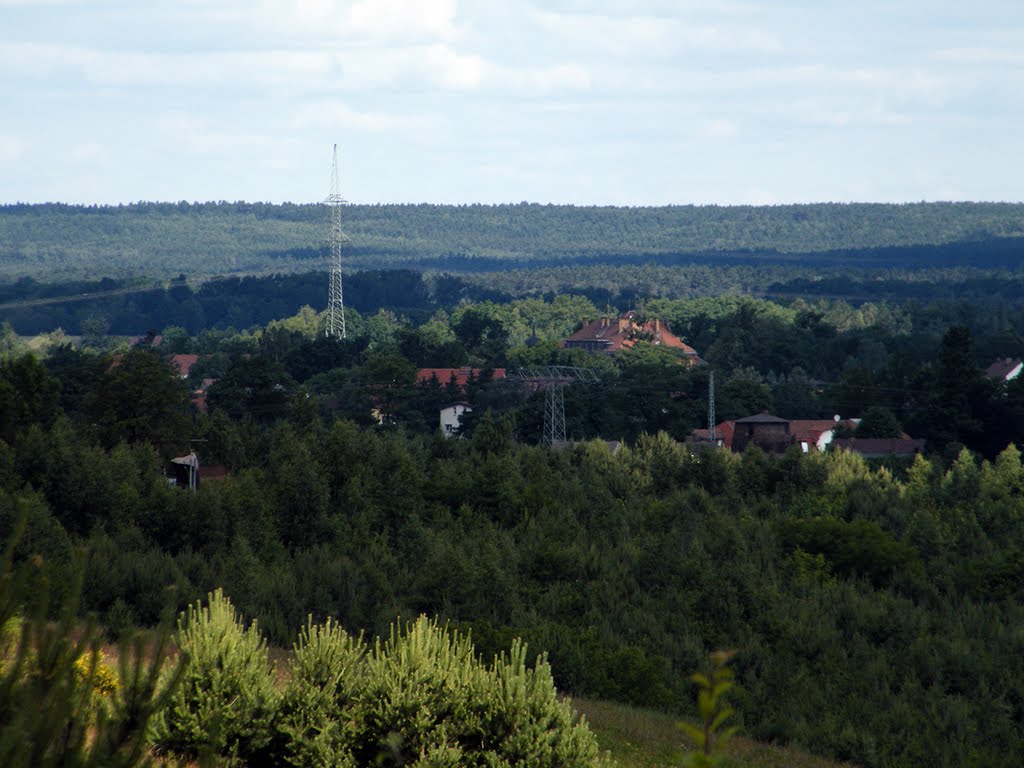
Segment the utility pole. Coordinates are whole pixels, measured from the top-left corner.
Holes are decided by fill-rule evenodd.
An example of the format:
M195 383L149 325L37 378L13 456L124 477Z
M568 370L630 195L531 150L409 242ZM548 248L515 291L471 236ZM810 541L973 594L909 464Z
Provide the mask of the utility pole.
M337 145L334 144L330 193L325 201L329 216L329 238L328 236L330 267L328 308L326 336L345 339L346 333L343 298L341 259L342 245L346 238L341 229L341 209L345 202L340 193L337 151Z
M713 368L709 375L708 417L709 429L709 439L711 443L716 443L716 424L715 401L715 376Z

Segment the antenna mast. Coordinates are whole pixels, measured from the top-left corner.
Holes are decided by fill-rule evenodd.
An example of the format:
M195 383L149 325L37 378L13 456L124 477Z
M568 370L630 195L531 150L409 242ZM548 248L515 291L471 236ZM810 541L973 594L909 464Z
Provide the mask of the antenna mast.
M334 145L330 193L325 202L329 215L329 231L330 269L328 311L326 333L327 337L346 338L342 283L341 256L342 245L345 239L341 226L341 209L345 202L339 191L339 180L337 150L337 144Z
M708 420L709 438L710 442L717 443L716 428L715 399L715 379L714 370L712 369L709 374Z

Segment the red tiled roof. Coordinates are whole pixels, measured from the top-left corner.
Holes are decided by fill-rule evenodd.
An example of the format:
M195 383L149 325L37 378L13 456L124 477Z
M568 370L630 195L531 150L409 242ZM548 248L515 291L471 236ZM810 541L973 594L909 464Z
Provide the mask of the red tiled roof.
M171 356L171 361L173 365L181 377L187 377L193 365L198 361L199 357L197 354L176 354Z
M794 435L796 440L801 443L805 442L812 445L816 445L820 439L822 435L836 428L841 423L831 419L825 419L821 420L790 420L790 434Z
M427 383L432 379L436 379L441 386L446 386L453 381L458 388L464 390L471 378L479 379L484 369L463 367L461 368L423 368L417 370L417 383ZM491 376L495 380L506 378L506 368L494 368Z
M687 355L697 356L696 350L671 333L667 322L658 319L654 319L638 322L638 313L632 311L616 318L605 317L591 321L585 321L581 328L565 340L564 347L579 347L611 353L633 346L638 343L649 343L681 350Z
M730 449L736 423L732 420L728 420L716 425L716 440L721 440L724 448ZM691 436L694 440L701 441L706 441L710 439L710 431L702 428L691 431Z

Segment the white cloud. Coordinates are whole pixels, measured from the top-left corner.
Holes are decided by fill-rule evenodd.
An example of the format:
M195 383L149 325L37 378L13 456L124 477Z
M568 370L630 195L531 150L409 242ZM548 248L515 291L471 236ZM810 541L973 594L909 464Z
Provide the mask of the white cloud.
M287 149L294 148L299 142L296 138L266 134L225 130L214 126L210 120L183 112L172 112L158 117L156 124L161 144L176 146L189 155L202 156L242 155L272 164L275 157L282 156Z
M373 134L399 134L413 132L426 132L434 130L439 126L439 120L431 115L392 113L376 111L361 111L351 108L346 104L334 101L318 101L309 103L299 109L293 120L295 127L303 130L320 126L336 127Z
M934 58L940 61L964 64L988 65L992 64L1001 65L1009 65L1013 67L1024 67L1024 51L993 48L953 48L936 51Z
M592 86L592 78L587 68L577 64L564 64L547 67L533 68L514 68L491 64L487 69L487 85L534 95L544 95L561 91L586 91Z
M446 45L434 45L422 50L422 55L417 57L425 68L424 74L437 85L454 90L474 90L480 86L483 73L483 61L475 55L462 55Z
M407 38L451 40L455 37L456 0L362 0L352 5L348 17L355 32L363 37L384 38Z
M759 29L740 26L724 26L679 16L661 16L636 14L630 18L591 14L563 14L533 10L530 15L533 23L556 42L573 50L589 51L598 54L620 56L633 55L645 58L663 58L690 51L705 52L729 52L748 51L764 53L781 51L782 47L780 40L772 34Z
M269 173L272 164L301 170L317 146L343 140L373 199L443 193L448 199L470 201L489 194L505 199L671 200L681 193L674 171L700 168L701 193L724 202L857 195L928 197L942 184L993 194L1018 189L1023 166L1013 159L1024 94L1018 0L982 0L974 6L942 0L923 17L908 4L873 0L859 6L737 0L462 0L0 0L6 12L0 34L0 87L6 97L0 127L0 181L9 200L35 188L57 195L102 177L108 197L160 195L193 199L206 189L217 195L293 194L288 172ZM51 176L23 172L37 163L38 147L59 145ZM944 173L920 178L912 170L940 166ZM854 187L860 177L875 180L873 188ZM386 160L390 173L375 173Z
M715 139L730 138L736 136L739 132L739 127L735 122L726 118L718 118L706 121L702 127L701 133L704 137Z
M224 21L293 36L307 36L320 40L330 39L339 42L372 42L380 44L422 44L453 41L458 35L456 24L457 0L257 0L251 3L237 2L216 12Z
M14 135L6 134L0 134L0 158L3 162L12 163L21 159L28 148L28 143L19 137Z
M110 158L109 153L106 147L98 143L92 142L81 142L71 147L70 156L73 161L81 163L91 163L108 161Z

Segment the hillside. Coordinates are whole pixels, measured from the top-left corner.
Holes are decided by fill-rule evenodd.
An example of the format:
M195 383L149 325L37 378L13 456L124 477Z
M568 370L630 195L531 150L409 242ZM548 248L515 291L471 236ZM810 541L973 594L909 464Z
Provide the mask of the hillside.
M678 766L684 749L683 733L678 726L679 718L661 712L605 701L583 698L574 698L571 705L586 718L591 728L597 736L601 749L609 754L619 768L667 768ZM736 736L731 743L730 756L732 768L849 768L852 764L835 762L807 754L797 749L774 746Z
M1019 238L1024 237L1024 203L819 204L776 206L682 206L635 208L557 206L524 204L495 206L389 205L351 205L344 208L343 226L350 240L344 256L349 269L404 268L469 271L607 263L773 263L811 260L816 263L935 264L934 251L917 252L917 246L950 246L940 259L947 265L1009 266L1020 262ZM106 277L167 277L307 271L324 261L325 210L317 204L183 203L139 203L125 206L9 205L0 207L0 281L28 276L50 280Z

